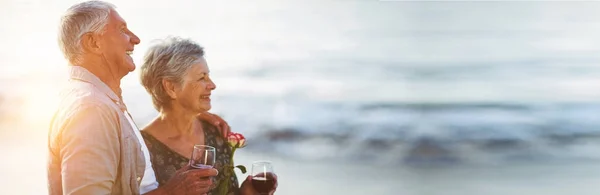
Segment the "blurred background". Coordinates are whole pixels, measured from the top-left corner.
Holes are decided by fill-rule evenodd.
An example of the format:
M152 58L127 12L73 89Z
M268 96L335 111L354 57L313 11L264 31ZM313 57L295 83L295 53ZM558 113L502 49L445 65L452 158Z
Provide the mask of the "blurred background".
M600 8L600 2L483 2L343 0L278 1L274 0L240 1L178 0L114 1L117 10L128 23L129 28L143 40L132 55L139 67L144 53L153 40L173 35L194 39L206 48L208 63L217 88L213 95L213 112L227 120L234 131L246 134L249 146L236 152L236 162L247 165L256 160L272 160L280 180L277 194L401 194L412 195L547 194L598 194L597 185L600 181ZM0 0L0 159L0 194L46 194L46 161L48 125L58 100L58 90L66 81L66 63L57 45L57 28L60 15L77 0ZM137 69L122 80L124 99L139 126L145 126L156 114L149 96L139 82L139 73Z

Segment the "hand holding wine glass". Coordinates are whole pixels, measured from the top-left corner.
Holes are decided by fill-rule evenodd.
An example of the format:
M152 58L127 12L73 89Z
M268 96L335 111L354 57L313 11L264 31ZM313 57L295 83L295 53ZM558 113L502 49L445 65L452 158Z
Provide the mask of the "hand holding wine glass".
M203 194L207 193L212 189L213 183L209 178L219 175L216 169L204 166L206 168L195 168L199 166L199 164L205 165L207 163L196 163L194 168L192 167L192 160L190 163L176 172L174 176L161 187L156 190L162 190L159 194L163 193L176 194Z
M189 166L192 170L190 170L199 173L205 170L215 170L214 167L216 159L216 150L214 147L206 145L194 145L193 151L190 159ZM216 175L212 175L200 174L196 180L203 183L210 183L205 189L206 193L211 190L216 186L212 185L215 184L213 180Z
M242 187L243 194L252 194L269 195L274 193L276 189L278 184L277 180L277 176L274 172L272 163L265 161L257 161L252 164L252 168L251 175L247 177L247 179L243 182Z

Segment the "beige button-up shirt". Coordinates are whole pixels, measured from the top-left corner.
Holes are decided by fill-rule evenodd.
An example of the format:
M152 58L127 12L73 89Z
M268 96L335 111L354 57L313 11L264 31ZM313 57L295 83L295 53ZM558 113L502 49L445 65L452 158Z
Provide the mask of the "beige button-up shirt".
M120 194L125 195L140 194L140 182L144 175L145 161L139 141L134 133L133 129L125 115L127 109L120 98L104 83L97 77L84 68L77 66L70 66L70 79L67 89L61 93L62 99L59 108L55 114L50 126L49 137L48 185L50 195L69 194L83 194L87 195L106 194Z

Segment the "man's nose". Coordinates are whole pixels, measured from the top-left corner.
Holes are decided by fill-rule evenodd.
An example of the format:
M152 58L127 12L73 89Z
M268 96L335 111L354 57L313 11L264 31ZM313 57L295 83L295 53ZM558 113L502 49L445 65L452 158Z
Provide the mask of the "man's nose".
M141 41L139 37L132 32L131 35L132 35L130 41L132 43L135 45L139 44Z

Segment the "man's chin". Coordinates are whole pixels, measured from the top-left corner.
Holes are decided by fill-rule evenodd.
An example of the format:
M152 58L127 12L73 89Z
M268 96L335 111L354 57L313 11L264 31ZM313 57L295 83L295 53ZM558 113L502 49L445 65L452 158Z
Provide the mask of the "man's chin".
M127 59L125 60L123 65L126 67L129 72L133 72L136 68L136 66L131 56L127 56Z
M128 65L121 66L120 70L119 68L119 74L122 76L120 77L124 77L135 70L135 65L126 64Z
M132 72L135 71L136 67L135 64L127 64L127 68L128 72Z
M130 72L131 72L135 71L136 67L134 66L130 68L129 71Z

